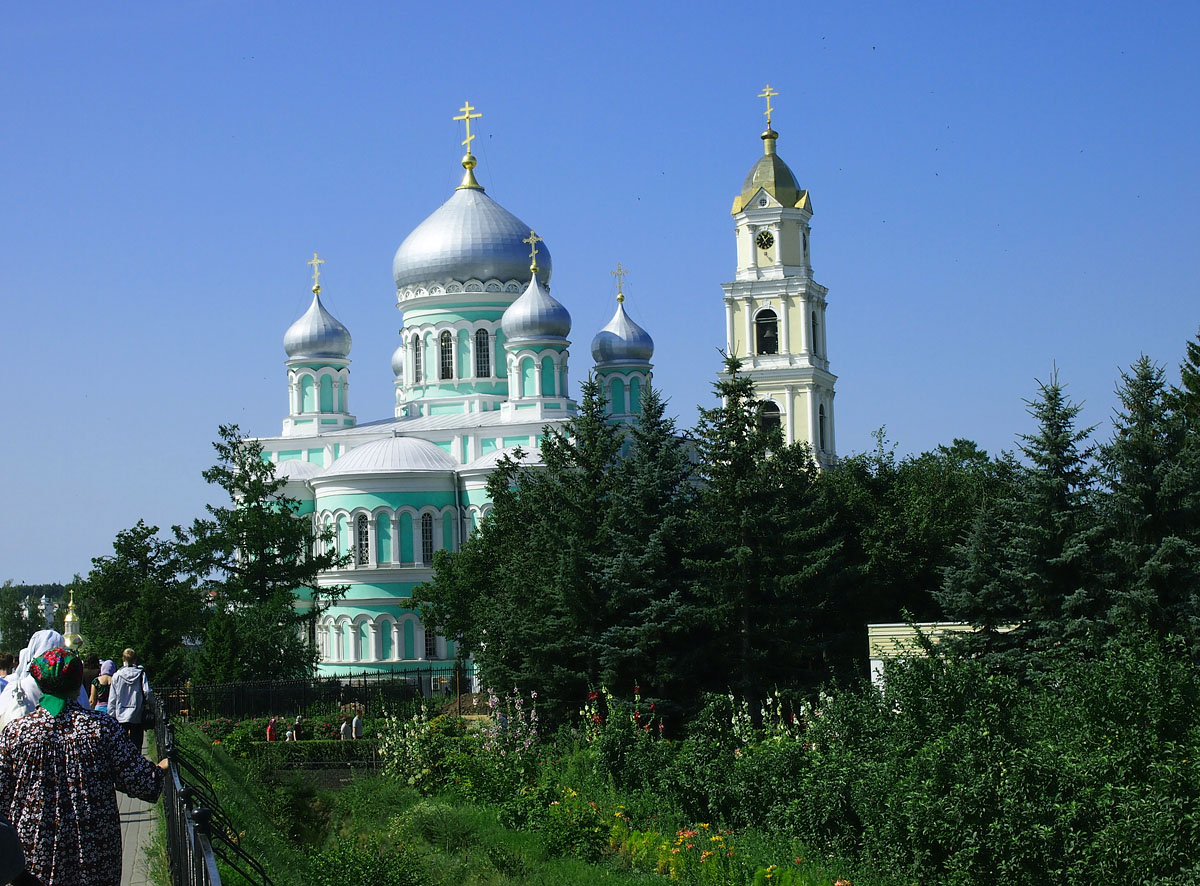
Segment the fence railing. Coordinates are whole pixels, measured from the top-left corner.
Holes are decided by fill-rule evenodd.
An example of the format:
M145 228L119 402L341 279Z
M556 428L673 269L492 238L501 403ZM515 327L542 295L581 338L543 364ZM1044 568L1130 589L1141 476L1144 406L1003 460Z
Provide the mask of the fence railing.
M205 775L201 761L175 741L174 730L161 698L155 697L150 701L155 717L154 733L158 752L170 759L162 796L166 829L166 842L172 886L221 886L218 859L243 877L247 883L263 886L275 886L263 867L239 845L239 835L221 809L213 787Z
M207 684L196 682L159 691L167 716L186 716L192 719L228 718L233 719L268 716L339 714L352 707L367 717L381 715L418 699L454 698L474 690L474 681L468 669L450 664L430 664L384 672L297 680Z

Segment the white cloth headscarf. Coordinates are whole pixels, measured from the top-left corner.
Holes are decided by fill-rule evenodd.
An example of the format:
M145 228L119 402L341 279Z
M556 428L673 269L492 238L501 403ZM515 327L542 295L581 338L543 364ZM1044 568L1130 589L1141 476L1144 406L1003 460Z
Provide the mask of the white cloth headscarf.
M27 646L21 650L17 667L0 697L0 730L10 722L34 710L39 704L42 693L29 669L34 660L54 648L66 645L65 638L59 632L47 629L36 632L32 635ZM81 685L79 696L79 704L86 709L90 707L87 694Z

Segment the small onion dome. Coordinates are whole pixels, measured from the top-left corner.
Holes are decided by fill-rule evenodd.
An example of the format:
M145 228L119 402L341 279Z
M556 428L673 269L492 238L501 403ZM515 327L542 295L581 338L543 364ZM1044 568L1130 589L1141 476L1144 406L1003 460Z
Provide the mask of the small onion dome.
M431 442L416 438L397 436L374 441L355 448L339 458L323 473L323 477L350 474L377 474L419 472L442 472L455 470L457 464L444 450Z
M530 282L524 293L507 308L501 318L501 326L506 342L516 342L554 338L565 339L571 328L571 318L566 308L549 294L536 275Z
M391 358L391 366L394 376L399 377L402 375L404 364L404 347L402 343L395 350Z
M475 280L524 281L530 280L529 251L523 242L532 228L506 210L477 188L458 188L450 198L412 231L399 246L393 261L393 275L397 289L420 283ZM552 265L548 249L539 251L538 277L548 286Z
M313 301L306 313L293 323L286 332L283 341L285 350L289 358L347 358L351 350L352 340L348 329L329 313L321 302L318 291L314 291Z
M650 335L629 317L620 300L613 318L593 339L591 347L592 356L597 364L626 363L649 363L653 355L655 345Z

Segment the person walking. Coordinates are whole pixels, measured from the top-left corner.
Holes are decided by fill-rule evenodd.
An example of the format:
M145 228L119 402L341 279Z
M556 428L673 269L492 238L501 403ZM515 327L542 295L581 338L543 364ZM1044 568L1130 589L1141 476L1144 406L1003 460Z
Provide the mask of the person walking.
M137 662L136 652L131 648L126 648L123 652L123 666L114 673L111 679L108 702L108 713L121 724L129 738L137 748L141 748L144 735L144 718L147 699L151 695L152 691L144 670Z
M344 714L342 720L340 727L340 735L341 741L349 741L352 737L352 733L351 718L349 714Z
M363 738L363 723L361 711L356 711L352 721L352 731L353 739L357 740Z
M15 882L32 886L120 886L122 860L120 819L116 798L116 790L149 802L158 798L168 761L164 759L156 767L136 749L120 726L108 716L85 708L78 703L84 664L77 654L59 646L44 653L29 663L29 672L39 688L38 708L9 724L0 735L0 814L8 817L15 827L25 855L25 873Z
M276 727L276 718L271 716L266 728L266 742L274 742L277 740Z
M111 660L104 660L99 667L99 674L91 682L89 701L93 709L104 713L108 713L108 701L113 674L116 672L115 663Z

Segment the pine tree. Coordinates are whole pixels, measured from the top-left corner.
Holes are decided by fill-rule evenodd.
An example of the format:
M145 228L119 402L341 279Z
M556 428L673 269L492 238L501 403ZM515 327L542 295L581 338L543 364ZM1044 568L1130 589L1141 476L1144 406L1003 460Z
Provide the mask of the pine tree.
M317 579L322 572L344 564L346 558L316 536L311 518L298 516L299 502L284 494L285 480L275 476L273 464L264 458L261 443L241 436L237 426L221 426L215 446L219 463L202 473L206 481L224 490L231 502L223 506L207 505L208 517L196 519L188 531L175 526L179 553L184 568L204 593L214 614L213 631L233 630L239 655L231 659L213 652L203 656L201 670L205 679L215 681L301 677L312 674L319 653L309 639L316 617L344 593L345 586L322 586Z

